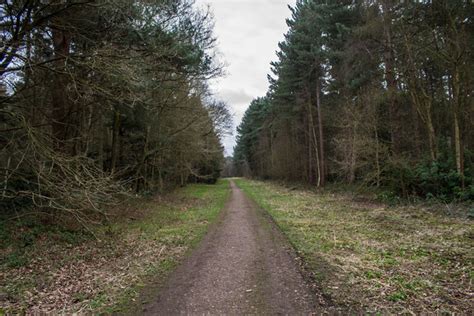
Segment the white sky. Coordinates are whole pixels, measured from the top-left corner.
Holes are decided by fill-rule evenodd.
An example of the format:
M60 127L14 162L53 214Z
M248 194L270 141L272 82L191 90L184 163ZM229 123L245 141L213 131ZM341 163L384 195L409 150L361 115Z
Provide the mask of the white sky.
M291 14L287 4L293 6L296 0L197 0L197 6L204 6L209 5L214 15L215 25L215 34L218 40L218 50L227 65L226 70L227 75L212 83L211 87L215 93L217 98L228 103L234 116L234 135L224 140L225 150L226 155L231 155L235 144L235 128L240 122L245 111L252 100L257 97L264 96L268 87L267 75L270 71L270 62L276 60L275 53L278 47L278 42L283 41L283 36L287 31L286 20Z

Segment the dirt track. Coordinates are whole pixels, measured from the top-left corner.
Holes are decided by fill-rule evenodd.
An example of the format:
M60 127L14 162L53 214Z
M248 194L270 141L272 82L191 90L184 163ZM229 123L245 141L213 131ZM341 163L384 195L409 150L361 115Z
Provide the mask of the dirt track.
M204 314L208 315L237 314L271 314L306 315L318 312L319 308L315 302L315 296L311 288L305 281L301 274L294 255L279 231L275 227L232 181L232 194L220 221L210 231L199 246L171 276L157 298L144 308L144 315Z

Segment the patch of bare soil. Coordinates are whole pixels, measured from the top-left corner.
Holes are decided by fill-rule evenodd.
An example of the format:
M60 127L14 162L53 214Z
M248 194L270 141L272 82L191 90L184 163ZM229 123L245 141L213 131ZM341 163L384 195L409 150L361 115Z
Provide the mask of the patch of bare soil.
M269 314L306 315L322 312L323 299L301 273L297 257L279 231L244 194L232 181L232 195L227 205L220 222L210 231L198 247L170 277L166 285L161 289L157 298L142 309L145 315L209 314Z

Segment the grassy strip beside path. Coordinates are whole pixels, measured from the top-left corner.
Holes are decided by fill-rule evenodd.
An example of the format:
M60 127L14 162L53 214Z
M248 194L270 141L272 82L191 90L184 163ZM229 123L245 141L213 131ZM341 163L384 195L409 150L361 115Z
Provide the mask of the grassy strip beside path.
M474 253L473 242L474 236L473 221L466 218L456 218L426 209L420 205L404 206L389 206L375 202L356 202L346 194L323 191L319 193L304 190L292 190L273 183L239 179L235 182L263 208L268 211L314 273L323 290L336 304L361 308L367 312L398 313L416 313L441 312L465 314L472 310L474 267L473 257Z
M204 236L210 223L215 220L223 207L230 191L228 181L221 181L216 185L190 185L171 194L146 200L140 199L121 207L111 225L94 229L97 239L87 234L41 225L32 221L17 223L6 222L1 224L2 235L9 237L2 240L0 250L0 313L68 313L78 312L89 314L118 312L126 310L132 301L137 300L142 287L168 273L185 254L191 248Z

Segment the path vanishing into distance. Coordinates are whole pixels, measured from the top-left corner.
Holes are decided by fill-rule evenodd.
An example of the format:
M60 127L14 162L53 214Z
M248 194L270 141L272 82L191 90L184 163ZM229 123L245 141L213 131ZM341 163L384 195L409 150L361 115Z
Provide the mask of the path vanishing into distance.
M231 182L231 196L219 220L210 230L196 250L172 273L166 284L159 293L158 297L145 306L143 311L145 315L208 314L275 314L306 315L318 312L317 296L311 286L301 274L296 256L281 233L271 221L235 184Z

